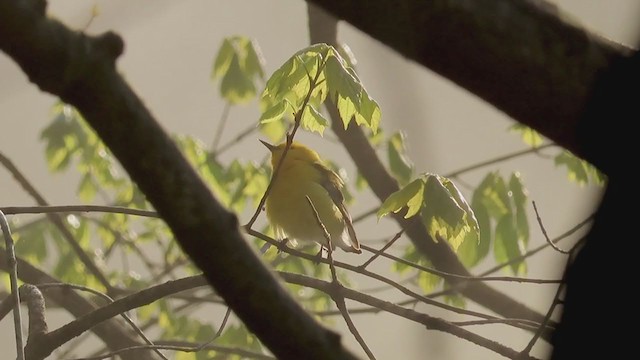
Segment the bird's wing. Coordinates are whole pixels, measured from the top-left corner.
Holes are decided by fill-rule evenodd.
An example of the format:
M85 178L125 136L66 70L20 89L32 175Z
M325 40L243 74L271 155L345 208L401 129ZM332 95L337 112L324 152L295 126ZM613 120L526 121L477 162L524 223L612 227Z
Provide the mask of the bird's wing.
M344 197L341 190L344 184L341 178L334 172L321 163L314 163L314 167L320 172L321 176L320 183L327 192L332 200L342 215L350 238L353 252L357 253L361 253L360 244L353 227L352 219L344 204Z

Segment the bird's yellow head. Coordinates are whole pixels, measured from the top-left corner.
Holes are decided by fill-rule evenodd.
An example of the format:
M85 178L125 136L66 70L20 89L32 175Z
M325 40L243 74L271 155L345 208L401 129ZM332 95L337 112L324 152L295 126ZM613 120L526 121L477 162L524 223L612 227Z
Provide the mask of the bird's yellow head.
M316 152L305 146L294 141L287 152L285 160L286 162L293 161L302 161L312 163L319 162L321 161L319 156ZM260 141L271 151L271 163L274 170L283 155L286 145L286 141L278 145L273 145L261 140Z

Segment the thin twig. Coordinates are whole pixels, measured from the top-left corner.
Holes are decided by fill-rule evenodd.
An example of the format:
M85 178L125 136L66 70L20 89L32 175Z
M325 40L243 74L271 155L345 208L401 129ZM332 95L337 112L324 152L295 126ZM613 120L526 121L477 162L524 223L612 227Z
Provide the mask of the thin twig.
M229 307L228 306L221 324L216 333L210 340L203 343L195 350L197 352L202 350L207 346L220 337L223 331L226 326L228 320L231 313L231 308Z
M221 324L214 337L214 339L220 337L224 329L225 328L231 313L231 308L227 307L227 309L225 313L225 315Z
M377 206L359 215L354 217L352 221L354 224L363 220L367 218L372 215L376 214L379 208L379 206Z
M86 32L97 16L99 15L98 6L97 4L94 4L91 10L90 18L89 18L85 24L81 29L81 32Z
M255 124L252 124L242 131L232 139L226 143L220 146L213 154L214 158L220 155L234 145L238 143L243 139L254 132L258 129Z
M391 286L402 293L417 300L419 302L441 308L455 313L472 316L484 319L497 319L497 317L466 309L463 309L436 301L426 296L419 294L396 282L383 276L347 263L334 261L335 266L341 268L369 277ZM281 251L311 261L315 263L320 262L328 263L327 259L318 259L318 257L290 248L285 248ZM247 233L252 236L259 238L275 246L280 242L272 238L252 229L248 229ZM529 327L512 325L520 328L529 329Z
M429 273L440 277L468 281L500 281L524 283L547 284L555 284L560 283L561 280L553 279L538 279L503 276L496 276L492 277L486 276L468 276L449 273L441 271L414 263L399 257L386 253L381 252L365 245L361 245L363 249L407 266L415 268L417 270Z
M20 297L18 285L17 264L14 243L8 223L5 215L0 209L0 225L5 242L7 257L7 263L9 267L11 294L14 303L13 310L17 358L19 360L24 360L24 345L22 333L22 328L20 304Z
M282 154L273 172L272 177L254 213L247 224L244 226L245 230L251 229L257 219L276 180L286 156L293 142L293 139L301 123L302 117L320 76L322 72L322 68L318 66L318 70L314 78L310 80L310 88L303 101L300 109L295 113L294 120L294 124L293 128L286 138L286 144Z
M23 214L41 214L64 213L77 213L92 212L111 213L131 215L155 218L160 218L160 215L154 211L143 210L125 207L117 206L87 205L75 205L53 206L44 205L42 206L26 206L0 207L0 210L10 215Z
M529 356L531 350L547 326L559 302L562 291L566 283L567 272L565 271L563 275L563 281L558 287L555 294L552 302L547 312L543 321L540 325L532 338L525 348L520 352L523 357ZM569 257L567 260L567 267L569 266L572 259L573 252L570 252Z
M229 116L229 112L231 106L229 102L225 102L223 109L216 132L214 135L214 139L212 145L212 153L217 153L218 146L225 126Z
M478 163L456 170L445 175L444 176L448 178L456 177L463 173L478 169L487 166L491 165L511 159L517 157L532 153L536 153L540 150L550 147L557 146L555 143L547 143L549 144L544 144L537 147L528 148L523 150L501 156Z
M305 194L305 197L314 215L317 224L322 230L328 245L328 260L332 278L332 289L331 296L346 322L348 328L370 359L375 360L375 356L366 343L354 323L346 306L345 299L341 292L343 285L339 282L333 259L333 246L331 237L325 226L319 216L318 212L309 196Z
M452 324L448 321L415 311L410 309L404 308L390 302L381 300L375 297L347 288L342 289L344 297L367 305L373 306L411 321L424 325L427 329L441 331L457 336L458 338L466 340L511 359L535 359L530 356L519 357L518 352L499 343L483 337L461 327ZM317 289L330 295L333 291L333 285L329 282L313 278L303 275L283 272L279 270L278 274L288 283L300 285Z
M153 276L155 276L154 269L158 267L146 254L137 244L134 240L131 239L120 231L114 229L107 223L101 219L98 219L93 217L81 215L82 218L94 223L112 234L115 239L112 245L108 247L103 256L108 259L111 251L116 244L123 244L135 252L146 267L148 272Z
M65 224L61 217L55 214L46 214L49 219L58 229L63 236L63 238L76 254L79 259L88 270L109 292L113 288L106 276L102 272L99 267L95 264L79 243ZM36 202L40 206L45 206L49 205L45 199L12 162L9 158L0 153L0 162L12 175L20 185Z
M529 320L521 319L482 319L484 320L461 321L455 322L451 322L454 324L460 326L473 326L477 325L500 324L507 324L516 323L520 324L527 323L529 324L531 328L539 328L542 324L534 322ZM546 326L548 330L555 330L555 327L551 326L548 323Z
M43 284L38 284L37 287L41 289L56 287L68 288L88 292L98 296L110 303L114 303L114 299L107 295L94 289L79 285L63 283L45 283ZM149 345L154 345L154 344L125 312L122 312L120 315L125 319L139 336ZM163 359L168 360L159 350L155 349L153 350Z
M202 351L203 349L210 350L222 353L239 355L243 358L247 358L269 360L275 360L274 357L255 352L248 351L244 349L212 345L207 345L202 349L200 345L196 346L184 346L170 345L167 343L173 343L170 341L159 341L157 345L141 345L128 347L104 354L94 356L71 359L72 360L98 360L110 358L115 358L115 356L131 351L138 350L152 349L157 351L161 349L164 350L170 350L190 353ZM177 344L181 342L173 342Z
M568 254L571 252L562 249L559 247L550 239L544 226L541 218L538 211L535 201L532 201L532 203L536 216L539 225L544 237L549 245L555 250L563 254Z
M383 246L383 248L378 251L374 253L375 254L359 267L365 268L376 259L390 247L401 237L405 230L403 229L394 235L394 236L388 243Z
M512 264L512 263L521 261L525 259L534 255L544 249L550 246L549 242L541 245L536 248L529 251L522 255L497 265L477 275L481 277L498 271L503 268ZM564 233L552 240L553 243L556 243L565 239L576 232L583 227L588 224L593 220L595 214L591 214L585 219Z

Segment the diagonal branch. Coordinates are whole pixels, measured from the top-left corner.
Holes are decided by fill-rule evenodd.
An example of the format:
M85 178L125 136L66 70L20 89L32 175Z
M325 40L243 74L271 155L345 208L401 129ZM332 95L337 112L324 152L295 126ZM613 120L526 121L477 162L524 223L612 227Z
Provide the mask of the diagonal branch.
M310 0L406 57L432 70L486 101L516 120L534 128L558 144L579 155L584 155L577 141L577 124L596 74L610 63L615 56L629 53L629 49L596 36L573 24L553 5L544 0L494 0L474 1L452 0L423 1L407 0L389 1L385 0Z
M383 165L361 129L355 126L350 126L345 130L336 107L328 99L326 103L331 120L332 129L349 153L361 173L365 178L376 196L382 201L399 189L397 182L392 178ZM449 246L446 241L436 241L428 235L425 228L417 217L406 219L401 215L394 213L394 218L405 232L417 249L429 259L438 270L457 275L472 276ZM518 318L542 322L545 316L530 309L521 303L481 282L461 284L459 291L473 301L507 318ZM314 5L309 5L310 38L312 43L323 42L337 46L337 21L330 15ZM450 277L449 282L454 285L462 281ZM545 331L544 338L549 339L550 333Z
M112 350L117 350L121 348L135 346L140 344L122 322L113 319L98 325L92 328L93 333L101 340ZM45 292L46 297L64 308L75 317L79 317L95 310L97 306L74 292L61 290L50 289ZM54 278L38 269L20 258L18 258L19 278L23 282L35 285L43 283L60 283L60 280ZM143 351L135 351L122 355L124 360L149 360L156 359L149 352ZM0 269L5 271L9 268L5 260L6 252L4 249L0 249Z
M102 271L85 251L68 228L60 215L53 213L47 213L46 216L55 226L69 245L77 255L79 259L92 275L106 288L108 293L112 292L113 288L109 281ZM13 162L0 152L0 162L13 176L16 180L24 189L36 202L40 206L49 206L48 202L44 198L31 183L13 163Z
M124 50L124 43L120 37L110 31L96 38L72 31L59 22L45 17L46 2L35 0L7 1L1 0L0 5L0 48L11 57L40 89L59 96L63 101L76 107L120 162L170 228L181 247L202 270L208 281L250 330L280 359L355 359L354 355L343 347L339 335L323 327L302 308L280 284L274 275L263 263L240 232L237 217L222 206L184 158L176 145L158 124L141 100L116 70L115 63Z

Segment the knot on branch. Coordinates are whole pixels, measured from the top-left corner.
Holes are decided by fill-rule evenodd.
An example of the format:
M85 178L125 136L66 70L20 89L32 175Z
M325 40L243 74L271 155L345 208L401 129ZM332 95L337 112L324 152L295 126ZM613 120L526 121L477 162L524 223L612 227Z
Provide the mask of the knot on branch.
M115 65L115 61L124 51L124 42L120 36L113 32L109 31L95 38L93 44L96 51L97 51L98 55L102 55L111 61L111 65Z
M35 285L25 284L19 288L21 301L27 303L29 319L29 340L33 340L33 337L38 337L48 333L48 327L45 316L45 310L46 310L44 297L40 290Z

